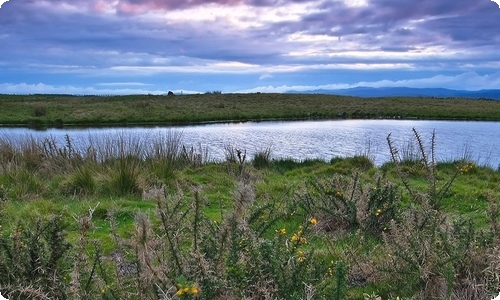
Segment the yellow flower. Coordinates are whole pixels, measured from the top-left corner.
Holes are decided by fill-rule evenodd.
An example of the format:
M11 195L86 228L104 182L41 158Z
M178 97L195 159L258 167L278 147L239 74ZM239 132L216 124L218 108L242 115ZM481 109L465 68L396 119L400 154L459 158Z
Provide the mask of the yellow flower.
M296 257L297 262L302 263L304 260L305 262L306 257L305 259L304 252L302 250L298 250L297 253L297 259Z
M463 174L464 174L470 171L475 168L475 164L474 163L470 163L466 165L465 165L460 168L460 172Z
M190 293L194 295L195 295L199 294L199 290L196 286L192 286L191 289Z
M310 222L312 225L316 225L317 224L317 220L314 218L312 218L311 217Z
M184 293L183 289L179 289L176 293L175 295L180 296L184 294Z
M298 241L299 240L299 236L298 238L297 234L293 234L292 238L291 236L291 241L294 242Z
M275 231L275 233L283 235L287 234L286 233L286 228L283 228L278 230L277 228Z

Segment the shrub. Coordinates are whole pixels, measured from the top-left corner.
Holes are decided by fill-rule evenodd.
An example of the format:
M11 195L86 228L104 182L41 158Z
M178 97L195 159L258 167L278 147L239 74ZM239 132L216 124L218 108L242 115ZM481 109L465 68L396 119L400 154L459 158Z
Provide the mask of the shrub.
M331 177L317 177L312 179L307 182L305 190L296 194L296 202L298 206L303 208L307 214L317 216L321 219L321 223L326 231L335 231L363 229L375 235L380 237L382 232L388 229L390 221L397 218L398 210L400 206L400 197L396 186L386 181L382 177L378 177L375 185L364 183L357 173L352 176L335 175Z
M45 219L40 219L18 225L16 229L7 236L0 229L0 292L9 299L62 299L66 298L65 282L64 278L69 264L67 253L70 247L65 237L66 233L66 225L59 214Z
M453 219L440 209L443 199L447 194L456 178L460 175L475 169L474 165L465 163L454 172L449 180L439 186L435 157L434 144L435 132L432 136L430 158L425 150L421 137L414 128L414 136L418 144L419 159L410 161L400 161L398 154L398 150L393 147L389 134L388 140L393 162L399 176L409 196L410 204L409 208L403 212L397 222L392 220L388 229L383 235L386 255L382 257L383 261L381 269L394 284L394 291L411 296L416 299L449 299L461 293L476 294L469 299L485 299L485 290L479 291L477 287L485 282L483 271L487 268L473 258L481 255L482 249L491 247L492 240L485 237L485 232L477 231L471 220L460 216ZM408 178L408 170L412 170L416 165L421 171L419 176L423 176L429 186L425 192L413 186ZM490 218L496 219L498 215L494 206L490 206ZM492 233L496 232L496 220L490 220Z
M460 279L467 275L463 272L471 268L471 260L474 255L476 235L471 221L460 219L452 222L429 206L424 207L420 206L411 208L403 215L403 219L398 223L393 221L388 232L384 233L384 238L386 253L386 259L381 270L385 272L394 284L395 291L401 292L405 291L409 295L418 295L418 299L448 299L452 294Z
M394 147L390 135L387 138L388 143L392 160L397 171L397 174L401 180L412 201L420 203L430 204L433 208L438 209L447 195L455 179L465 170L469 169L468 165L459 167L451 178L440 186L437 172L435 156L435 132L433 132L431 139L431 149L429 155L427 152L420 134L414 129L412 130L418 146L419 159L411 160L401 160L398 149ZM428 186L427 192L423 192L418 189L412 187L409 180L409 170L415 170L420 169L419 175L424 177Z
M330 178L315 178L308 181L305 192L297 194L297 204L301 207L310 215L318 215L327 230L357 229L360 225L358 217L358 201L366 197L363 191L359 185L359 178L356 174L353 178L337 175Z

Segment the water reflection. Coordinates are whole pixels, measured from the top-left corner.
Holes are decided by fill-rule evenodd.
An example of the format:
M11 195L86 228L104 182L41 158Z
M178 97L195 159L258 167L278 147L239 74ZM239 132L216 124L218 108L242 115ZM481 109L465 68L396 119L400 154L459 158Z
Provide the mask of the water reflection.
M0 129L0 137L12 140L19 140L28 136L37 139L51 137L62 144L67 133L77 146L83 146L90 139L96 140L116 135L142 139L144 143L149 143L163 135L180 134L183 145L206 148L213 160L224 160L224 150L228 145L246 150L249 157L259 151L271 148L273 157L278 158L290 158L301 160L308 158L318 158L328 160L337 156L343 157L357 155L367 155L379 165L390 159L386 137L390 134L397 148L408 148L408 144L412 139L412 127L419 132L429 150L432 133L436 131L436 159L442 161L466 157L479 163L497 168L500 163L500 156L497 149L500 144L500 122L438 121L402 120L335 120L329 121L256 122L216 124L176 127L106 128L73 129L69 128L38 131L22 128L8 128Z

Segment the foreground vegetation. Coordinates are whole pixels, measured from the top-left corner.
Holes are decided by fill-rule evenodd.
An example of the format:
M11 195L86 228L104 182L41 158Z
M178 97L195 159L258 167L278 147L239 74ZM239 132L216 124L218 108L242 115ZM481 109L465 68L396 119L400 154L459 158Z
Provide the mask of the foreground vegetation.
M500 209L499 170L478 166L469 161L434 162L434 141L425 146L418 133L414 132L417 153L396 148L388 137L393 161L376 168L368 157L334 158L328 162L317 160L296 161L272 158L272 149L265 149L249 159L244 151L229 145L225 148L226 158L223 162L210 162L205 150L182 147L179 136L171 135L158 138L153 146L122 136L99 142L91 141L82 150L76 149L68 135L65 145L58 145L52 140L37 141L26 139L19 147L7 140L0 140L0 293L10 299L381 299L491 299L500 291Z
M343 96L312 94L227 94L214 93L210 94L168 96L150 95L118 96L77 96L55 95L0 95L0 125L18 125L38 127L86 126L132 125L143 124L181 124L202 122L289 119L326 119L349 118L414 118L460 120L500 120L500 101L485 100L396 97L390 98L363 98Z

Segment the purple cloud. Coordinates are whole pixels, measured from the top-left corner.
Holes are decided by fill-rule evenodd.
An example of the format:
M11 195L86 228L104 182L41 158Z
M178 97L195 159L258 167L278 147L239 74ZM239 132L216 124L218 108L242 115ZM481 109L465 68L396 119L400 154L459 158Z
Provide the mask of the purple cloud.
M447 0L439 1L421 0L190 0L115 0L13 0L4 4L0 11L0 67L5 75L0 75L0 83L17 84L9 81L15 74L20 78L28 78L35 72L42 74L70 74L78 83L87 77L112 82L112 76L124 76L120 70L127 70L126 77L198 73L245 74L254 76L256 84L261 80L280 80L280 75L299 74L305 70L377 70L390 76L388 70L429 71L455 72L461 74L472 71L493 72L500 67L500 31L500 9L490 0ZM137 82L132 78L125 82Z

